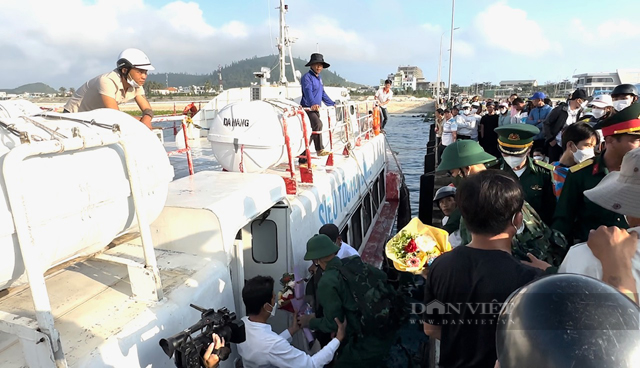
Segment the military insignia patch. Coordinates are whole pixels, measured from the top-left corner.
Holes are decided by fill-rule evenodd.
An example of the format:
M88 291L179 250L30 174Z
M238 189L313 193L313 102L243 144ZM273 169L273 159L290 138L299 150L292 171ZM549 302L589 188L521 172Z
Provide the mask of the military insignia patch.
M511 140L517 141L521 139L520 138L519 135L515 133L511 133L510 135L509 133L508 139Z

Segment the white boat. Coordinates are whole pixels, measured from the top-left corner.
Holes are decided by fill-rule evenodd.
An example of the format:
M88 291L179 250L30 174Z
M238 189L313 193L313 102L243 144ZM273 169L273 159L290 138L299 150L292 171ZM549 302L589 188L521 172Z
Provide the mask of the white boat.
M0 185L7 203L0 202L0 213L5 217L4 230L0 235L0 286L0 367L173 367L175 362L162 351L159 342L195 324L201 316L189 303L216 310L226 307L239 318L245 315L240 293L246 279L265 274L278 280L285 271L306 273L309 263L303 260L307 240L325 223L337 224L344 240L358 250L366 261L381 266L385 241L394 228L399 205L402 176L383 135L375 135L368 124L370 106L345 99L338 107L323 108L325 146L334 153L328 158L314 158L311 170L297 167L295 156L307 150L310 131L305 132L306 115L293 98L270 98L271 91L296 89L285 83L278 86L261 85L261 99L246 98L238 88L241 104L207 105L194 117L208 137L191 128L186 140L195 173L189 176L186 157L173 154L181 148L169 130L164 130L163 143L125 113L106 109L76 114L37 113L28 107L13 109L0 118L4 150L0 149L3 174ZM233 114L253 114L267 104L273 108L269 114L256 116L255 124L269 124L288 133L256 141L239 134L246 126L242 120L224 136L214 134L228 112L243 106ZM280 313L270 321L275 331L283 331L291 315ZM287 44L284 23L285 1L281 1L281 64ZM221 366L230 368L238 357L235 351ZM228 137L228 148L216 151ZM225 164L236 170L222 170Z

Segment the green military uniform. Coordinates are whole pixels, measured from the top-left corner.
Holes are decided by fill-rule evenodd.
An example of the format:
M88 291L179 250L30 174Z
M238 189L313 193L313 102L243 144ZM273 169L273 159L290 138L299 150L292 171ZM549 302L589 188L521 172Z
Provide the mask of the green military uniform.
M309 324L310 329L330 333L338 331L334 318L344 321L346 317L347 324L346 337L338 350L333 366L334 368L351 367L384 367L384 362L387 357L391 347L395 341L395 333L379 336L364 336L360 335L361 322L359 318L359 307L337 269L342 266L342 260L336 257L328 261L317 288L316 295L323 309L324 317L312 319ZM305 256L305 260L321 259L337 252L338 248L326 235L316 235L307 242L307 252ZM383 271L376 269L372 271L383 273Z
M629 228L623 216L597 205L584 196L584 191L595 187L609 172L605 161L606 149L601 155L572 167L565 181L563 189L559 198L553 221L553 227L564 233L568 240L586 241L589 235L589 231L602 225L609 226L617 226L621 228ZM626 135L640 135L640 103L635 103L610 117L599 122L593 128L601 129L604 137ZM620 152L617 156L621 157L627 152ZM621 163L609 163L615 166Z
M526 254L531 253L539 259L543 260L555 266L560 266L568 249L566 241L561 233L552 229L544 223L536 211L529 203L525 202L522 212L525 225L523 233L515 236L512 243L512 252L515 257L522 260L529 260ZM438 171L446 171L458 168L480 164L491 166L496 159L492 156L487 154L476 142L466 141L457 141L445 149ZM463 217L460 222L460 234L463 245L469 244L471 240L471 235L465 225ZM555 196L552 200L555 204Z
M525 193L525 199L540 216L547 225L551 225L556 203L553 187L552 174L554 167L551 165L541 161L531 159L527 154L533 143L533 138L539 133L539 129L533 125L525 124L512 124L507 126L499 127L494 130L499 134L498 143L498 148L504 155L521 157L524 156L526 163L524 167L524 171L520 174L519 179ZM504 158L500 158L499 169L517 176L512 168L506 163Z
M571 167L567 176L560 196L558 200L556 211L553 218L553 228L563 233L570 242L583 242L587 241L590 230L595 229L602 225L609 226L616 226L622 228L629 228L623 216L600 206L592 202L583 195L584 191L594 188L609 172L604 161L604 151L601 155Z

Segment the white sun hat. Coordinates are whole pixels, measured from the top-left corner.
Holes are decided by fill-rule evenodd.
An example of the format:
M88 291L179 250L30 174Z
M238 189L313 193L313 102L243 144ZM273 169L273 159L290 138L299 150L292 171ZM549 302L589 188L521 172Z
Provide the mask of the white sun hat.
M597 96L587 105L599 108L605 108L603 107L613 106L612 99L613 98L609 95L605 94L602 94Z
M617 213L634 217L640 218L640 148L637 148L624 155L620 171L610 172L597 186L592 189L585 191L584 195L590 200L604 208Z

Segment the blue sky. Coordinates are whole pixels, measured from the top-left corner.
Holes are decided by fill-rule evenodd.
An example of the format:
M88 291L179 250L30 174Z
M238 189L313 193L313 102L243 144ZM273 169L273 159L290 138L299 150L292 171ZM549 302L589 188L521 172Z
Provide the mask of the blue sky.
M87 79L111 69L119 52L126 47L138 47L147 52L158 72L208 73L235 60L276 53L274 38L278 35L278 0L206 0L184 1L158 0L68 0L61 2L42 0L2 0L0 7L0 33L11 36L0 39L3 55L0 61L0 88L11 88L26 83L41 81L54 86L78 86ZM640 23L636 18L640 11L640 0L599 1L595 0L539 0L532 2L505 0L457 0L454 45L453 83L464 85L487 81L496 83L505 79L537 79L539 83L565 79L575 73L603 71L637 67L640 56ZM333 70L349 80L365 84L374 84L401 65L418 65L429 81L436 79L440 36L444 33L442 79L447 77L451 0L325 0L321 1L289 0L288 24L297 40L293 47L294 55L306 59L318 46Z

